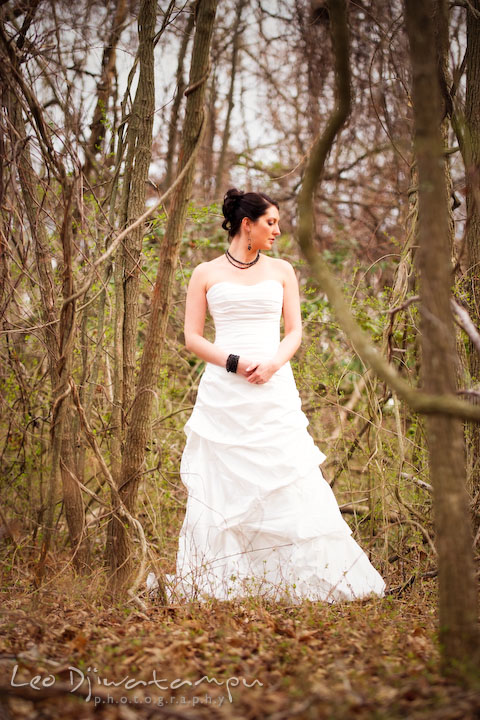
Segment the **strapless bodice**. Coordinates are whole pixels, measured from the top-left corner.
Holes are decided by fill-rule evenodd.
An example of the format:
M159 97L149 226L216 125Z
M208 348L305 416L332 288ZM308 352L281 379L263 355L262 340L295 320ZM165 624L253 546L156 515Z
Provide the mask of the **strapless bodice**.
M280 321L283 304L283 286L278 280L267 280L248 285L227 281L221 281L211 286L207 293L208 308L215 325L215 344L237 354L248 352L272 355L278 347L280 340Z

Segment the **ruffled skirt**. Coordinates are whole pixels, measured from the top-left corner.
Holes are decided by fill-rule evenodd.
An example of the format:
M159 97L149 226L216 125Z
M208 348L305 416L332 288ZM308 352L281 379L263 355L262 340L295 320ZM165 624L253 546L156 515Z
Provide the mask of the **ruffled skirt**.
M181 478L188 491L186 512L179 539L175 576L167 576L167 591L173 600L214 598L225 600L252 595L261 595L269 599L299 602L305 599L333 602L384 594L385 583L355 540L338 507L333 491L318 468L325 458L310 436L291 368L288 362L265 385L255 385L214 365L208 364L200 383L194 410L185 427L187 439L180 466Z

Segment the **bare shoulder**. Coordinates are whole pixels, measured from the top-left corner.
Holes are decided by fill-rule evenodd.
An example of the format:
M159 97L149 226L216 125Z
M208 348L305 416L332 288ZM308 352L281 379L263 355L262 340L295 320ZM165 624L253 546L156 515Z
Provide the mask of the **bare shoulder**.
M209 261L201 262L195 267L191 275L189 287L199 291L201 289L206 291L208 286L211 284L213 278L218 274L218 270L221 268L223 257L221 256Z
M212 263L216 261L206 261L200 263L193 269L191 277L193 279L197 282L200 282L206 279L211 271L212 267Z
M284 259L266 256L264 257L270 262L272 266L280 271L282 270L288 272L289 267L293 271L293 267L290 262Z
M224 255L217 257L212 260L203 262L196 266L191 275L195 274L200 277L206 277L212 272L216 270L219 266L223 265Z
M189 280L188 287L188 295L191 296L198 293L203 291L207 282L208 274L208 270L205 266L209 263L203 262L194 267Z
M207 267L209 271L214 270L225 265L225 254L216 257L210 261L203 263L201 263Z
M282 277L283 282L290 281L296 279L296 275L293 267L290 262L284 259L280 258L273 258L269 257L268 260L272 263L271 267L275 270L275 273Z
M211 262L205 261L207 262L202 262L195 266L192 273L192 277L195 273L195 275L200 276L204 275L208 273L208 269L211 264Z

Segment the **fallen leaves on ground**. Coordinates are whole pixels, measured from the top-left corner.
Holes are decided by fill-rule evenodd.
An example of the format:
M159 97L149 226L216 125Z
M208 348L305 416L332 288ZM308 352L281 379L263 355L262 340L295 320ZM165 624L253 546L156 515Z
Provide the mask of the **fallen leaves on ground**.
M4 605L0 650L4 711L16 718L97 718L129 720L135 718L211 718L279 720L290 718L341 720L352 718L423 718L445 720L480 718L480 692L465 689L441 677L436 633L436 597L434 580L416 584L401 596L332 605L307 601L300 606L272 604L254 598L232 602L190 603L165 607L148 600L144 611L131 604L109 607L85 594L68 592L76 580L64 578L56 587L35 594L14 591ZM24 697L5 696L8 688ZM74 697L72 690L83 693L83 697Z

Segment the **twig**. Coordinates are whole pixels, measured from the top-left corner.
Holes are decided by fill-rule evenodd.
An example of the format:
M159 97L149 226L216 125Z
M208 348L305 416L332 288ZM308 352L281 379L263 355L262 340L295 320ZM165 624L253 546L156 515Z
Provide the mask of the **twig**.
M433 486L427 482L426 482L408 474L408 473L403 472L402 471L401 476L402 477L413 482L423 489L430 491L428 492L433 492Z
M471 389L461 389L456 391L458 395L465 395L475 397L479 397L480 399L480 391L478 391Z
M455 2L451 3L451 7L457 6L466 9L471 12L473 16L478 20L480 19L480 13L472 4L469 0L456 0Z
M195 154L193 153L184 167L173 183L157 201L129 226L120 232L114 240L109 245L107 250L89 267L89 271L92 271L112 255L122 240L133 230L140 225L168 198L171 193L180 183L183 179L193 161ZM72 295L64 301L65 305L87 292L94 280L94 276L92 274L90 279Z
M477 532L473 543L473 546L475 549L478 542L480 539L480 526Z
M362 392L366 385L366 378L372 372L368 369L361 377L359 381L354 383L354 389L347 403L339 408L339 422L336 428L330 436L329 441L337 440L344 428L345 421L349 411L353 410L353 409L362 396Z
M93 434L91 430L83 408L80 401L77 389L71 377L69 382L72 392L74 402L78 410L80 421L82 425L87 439L98 461L103 474L110 487L116 502L118 504L115 510L119 517L127 520L136 530L140 541L142 556L139 568L136 576L131 588L132 594L140 583L145 573L146 563L146 556L148 552L146 538L141 523L128 510L122 500L112 476L107 466Z
M344 460L340 462L338 467L332 480L330 483L330 488L334 486L337 480L340 475L345 469L352 456L355 451L359 446L361 438L366 431L369 427L371 422L372 421L368 420L356 435L347 452L347 454Z
M184 92L185 98L197 89L207 80L211 70L211 61L209 60L208 66L204 76L194 83L186 88Z
M419 578L427 578L436 577L438 573L437 569L432 571L428 571L421 574L415 573L410 576L402 585L396 586L390 589L387 593L389 595L400 595L409 587Z
M363 501L355 501L351 503L346 503L338 506L342 513L355 515L356 514L368 515L371 511L370 507L366 505L357 504ZM394 512L388 512L383 515L389 522L397 522L403 520L403 516L398 513ZM365 498L362 500L366 500L369 498Z
M408 308L409 305L415 302L419 301L420 297L419 295L416 295L409 297L405 302L400 305L390 309L387 310L388 314L392 315L392 316L398 312Z
M466 309L459 304L454 298L451 298L451 305L456 322L468 335L479 354L480 354L480 335L469 315Z

